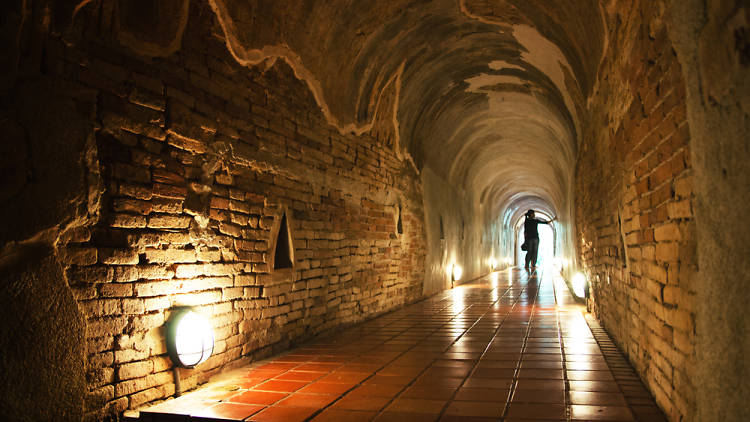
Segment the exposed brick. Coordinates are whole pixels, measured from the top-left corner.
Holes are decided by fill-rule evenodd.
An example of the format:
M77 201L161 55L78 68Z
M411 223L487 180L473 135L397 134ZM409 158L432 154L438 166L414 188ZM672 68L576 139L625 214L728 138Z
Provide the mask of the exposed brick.
M153 362L149 361L141 361L139 362L126 363L119 366L117 372L118 378L121 380L126 380L136 378L144 377L150 374L153 370Z
M160 215L153 215L148 217L148 222L147 226L150 228L161 229L183 229L188 227L192 218L188 216Z
M137 252L129 249L101 248L99 250L99 259L101 263L112 265L133 265L139 263L139 256Z

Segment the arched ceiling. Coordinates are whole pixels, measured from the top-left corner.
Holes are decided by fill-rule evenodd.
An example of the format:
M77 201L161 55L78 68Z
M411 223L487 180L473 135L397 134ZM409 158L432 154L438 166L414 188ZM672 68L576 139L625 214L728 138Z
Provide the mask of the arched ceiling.
M229 49L238 61L249 66L280 59L289 63L299 78L306 81L328 120L342 131L365 132L385 122L392 127L395 148L410 156L419 169L429 167L455 188L488 205L494 216L514 215L524 207L535 207L554 215L567 206L584 101L591 91L605 43L600 6L597 0L323 0L209 0L224 30Z

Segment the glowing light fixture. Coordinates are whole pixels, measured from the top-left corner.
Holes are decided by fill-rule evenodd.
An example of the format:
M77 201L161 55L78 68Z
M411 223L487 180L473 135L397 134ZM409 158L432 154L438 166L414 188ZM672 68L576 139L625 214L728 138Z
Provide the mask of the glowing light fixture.
M192 368L208 359L212 355L214 344L214 336L212 328L206 319L190 309L181 309L176 312L168 324L167 329L167 346L169 354L174 364L183 367Z
M462 269L459 265L453 264L452 271L452 281L458 281L461 279L462 273Z
M575 295L581 298L585 297L586 278L584 274L578 271L572 278L572 282L573 290Z

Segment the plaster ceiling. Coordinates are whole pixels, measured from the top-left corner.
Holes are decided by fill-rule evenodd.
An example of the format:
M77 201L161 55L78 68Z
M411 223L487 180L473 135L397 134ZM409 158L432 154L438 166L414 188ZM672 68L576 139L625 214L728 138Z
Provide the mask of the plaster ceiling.
M328 120L344 132L365 133L381 120L392 125L396 148L412 159L419 170L428 166L456 189L489 206L494 216L515 215L524 207L538 207L553 215L568 205L584 99L589 96L605 43L602 13L596 0L335 0L317 1L209 0L225 33L229 49L239 62L251 66L267 61L285 60L308 85ZM387 104L393 109L386 112L378 105Z

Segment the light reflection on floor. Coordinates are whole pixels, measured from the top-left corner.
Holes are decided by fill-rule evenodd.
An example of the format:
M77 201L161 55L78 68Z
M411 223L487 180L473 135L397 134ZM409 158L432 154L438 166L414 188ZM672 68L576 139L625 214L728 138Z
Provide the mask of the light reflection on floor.
M589 420L631 421L636 420L664 420L653 400L601 328L592 321L593 332L584 316L585 308L576 302L555 269L547 266L532 273L516 268L500 271L351 328L320 337L302 347L244 369L225 374L200 389L141 412L142 420L199 420L205 418L258 421L337 421L396 420L485 421L542 419L548 421Z

